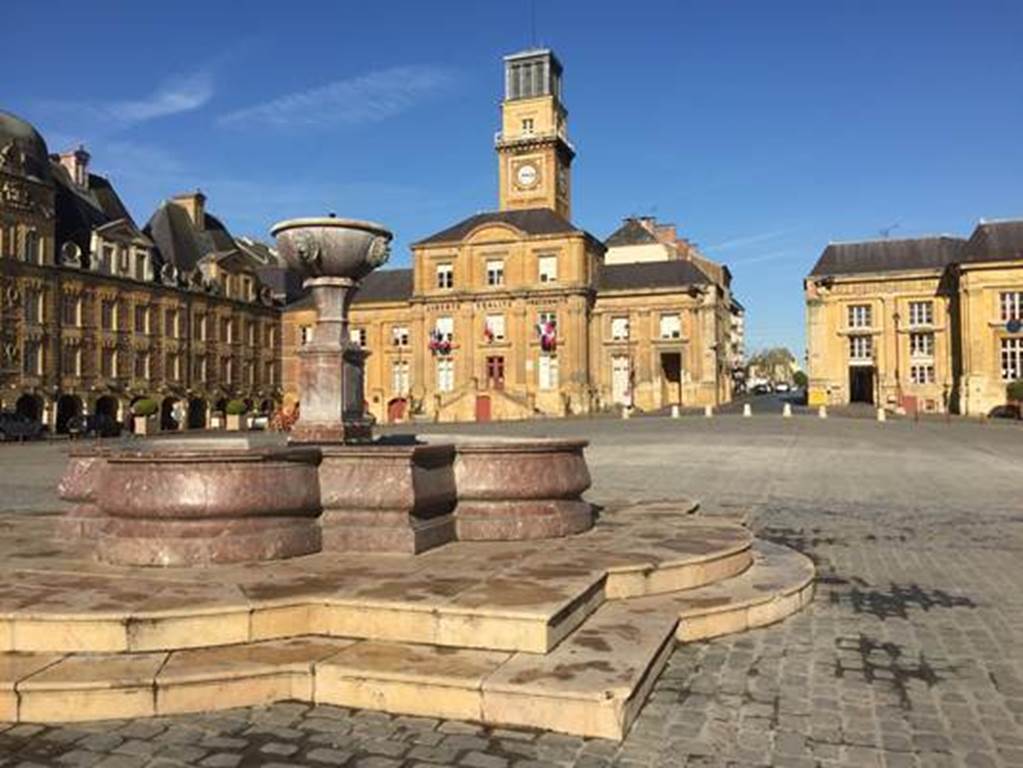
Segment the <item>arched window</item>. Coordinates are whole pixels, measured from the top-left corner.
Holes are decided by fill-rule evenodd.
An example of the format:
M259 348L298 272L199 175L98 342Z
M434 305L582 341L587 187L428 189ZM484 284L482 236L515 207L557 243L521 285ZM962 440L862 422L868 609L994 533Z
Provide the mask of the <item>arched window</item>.
M41 264L41 245L38 233L34 230L28 230L25 235L23 246L23 252L24 262L35 264Z

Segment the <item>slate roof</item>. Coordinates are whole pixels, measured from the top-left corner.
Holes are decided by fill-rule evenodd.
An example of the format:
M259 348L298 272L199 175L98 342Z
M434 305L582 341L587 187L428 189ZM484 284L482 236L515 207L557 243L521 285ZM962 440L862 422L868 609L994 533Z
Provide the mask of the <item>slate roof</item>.
M597 291L627 290L695 285L707 285L712 283L709 277L693 263L685 260L674 260L658 262L642 262L626 264L601 265L597 277Z
M961 260L966 263L998 261L1023 260L1023 220L1007 220L1001 221L980 222L963 248Z
M413 244L418 245L460 241L471 231L482 224L491 223L503 223L508 224L530 235L544 235L583 232L553 210L546 208L511 210L483 212L465 219L450 227Z
M932 236L910 239L892 239L830 244L825 248L809 276L823 276L918 270L942 270L949 265L960 260L965 239L949 236Z
M609 248L657 243L658 239L635 219L627 219L619 229L612 233L605 241L605 246Z
M132 228L137 228L134 221L107 178L94 174L89 174L89 188L83 188L74 183L68 171L57 162L51 162L51 176L55 184L56 240L59 246L68 241L76 243L84 254L89 254L92 230L117 221L126 221Z
M353 304L394 301L408 301L412 295L413 289L413 271L410 267L405 269L386 269L374 271L364 278L353 298ZM311 294L307 294L287 305L287 310L313 308L313 302Z
M184 208L170 201L164 201L146 224L144 231L156 244L163 261L174 265L179 271L186 272L196 269L201 259L212 253L223 253L239 249L234 239L220 220L207 213L204 218L204 230L194 226L188 213Z

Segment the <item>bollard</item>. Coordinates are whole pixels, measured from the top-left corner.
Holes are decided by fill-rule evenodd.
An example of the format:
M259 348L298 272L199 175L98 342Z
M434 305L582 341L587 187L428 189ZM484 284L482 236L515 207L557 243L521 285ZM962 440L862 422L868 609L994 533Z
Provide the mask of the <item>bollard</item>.
M671 418L678 419L680 416L679 406L676 404L671 405Z
M884 408L878 408L877 413L877 422L886 422L886 412Z
M747 417L747 418L752 416L752 409L750 403L745 403L743 409L743 417Z
M827 413L826 406L820 405L818 410L818 414L819 418L823 419L827 419Z
M791 404L787 402L783 406L783 417L788 418L792 416Z
M713 406L707 404L704 409L704 414L706 418L712 418L714 413Z

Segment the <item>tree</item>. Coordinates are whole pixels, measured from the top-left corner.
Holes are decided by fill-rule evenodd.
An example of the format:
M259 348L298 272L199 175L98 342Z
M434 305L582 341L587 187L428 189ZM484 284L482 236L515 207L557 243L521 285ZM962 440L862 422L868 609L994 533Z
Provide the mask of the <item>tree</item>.
M749 369L756 369L764 376L771 379L789 379L796 360L795 356L789 349L782 347L775 347L762 350L751 356L748 362Z

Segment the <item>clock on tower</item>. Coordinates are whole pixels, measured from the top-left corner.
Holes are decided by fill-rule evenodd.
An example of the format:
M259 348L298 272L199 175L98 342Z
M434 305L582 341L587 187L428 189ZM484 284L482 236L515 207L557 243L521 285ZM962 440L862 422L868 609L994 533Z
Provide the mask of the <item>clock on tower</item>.
M561 101L562 66L552 51L545 49L525 51L505 57L505 95L502 105L502 129L495 139L499 162L499 209L551 208L565 218L570 219L570 166L575 153L567 137L567 113Z

